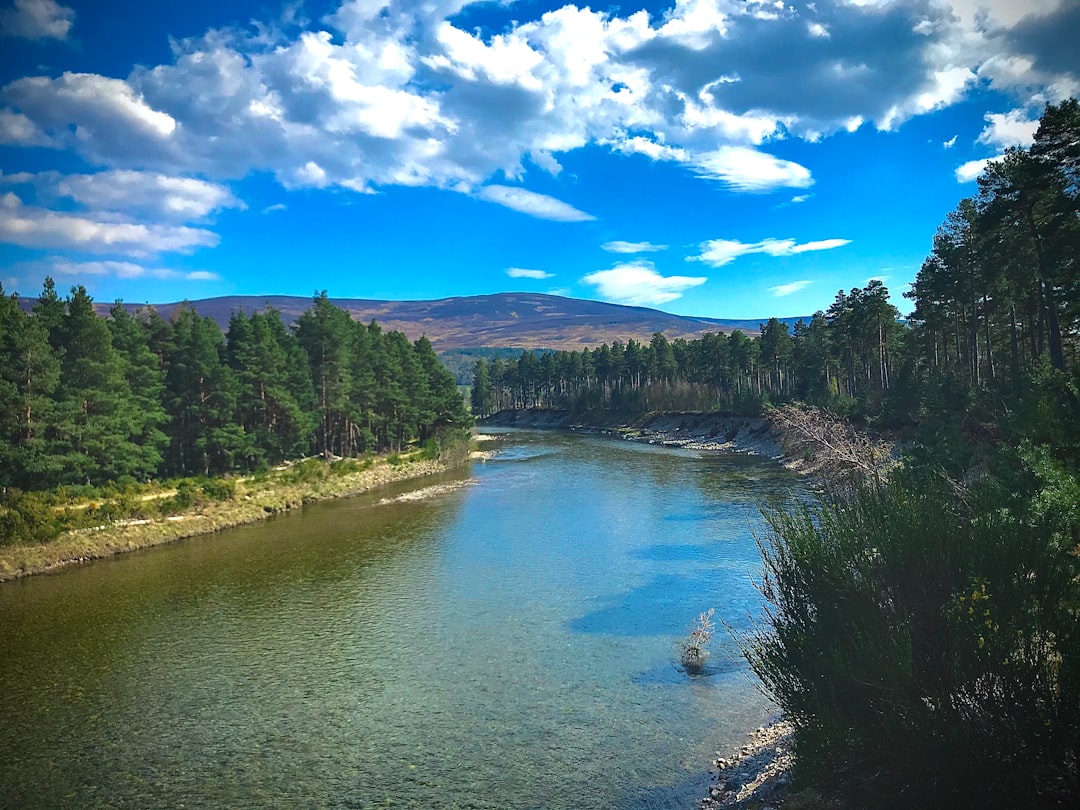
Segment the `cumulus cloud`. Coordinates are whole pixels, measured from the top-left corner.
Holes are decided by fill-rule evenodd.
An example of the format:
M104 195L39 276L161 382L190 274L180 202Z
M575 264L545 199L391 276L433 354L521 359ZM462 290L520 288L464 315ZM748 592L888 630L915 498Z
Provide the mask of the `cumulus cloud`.
M54 146L54 142L40 130L32 120L26 116L9 110L0 109L0 144L20 146Z
M988 123L978 138L978 142L984 144L996 147L1000 150L1013 146L1029 146L1039 125L1038 116L1030 119L1024 107L1000 114L996 113L988 113L983 117Z
M64 249L100 253L119 253L139 257L162 252L189 252L200 247L215 247L220 240L216 233L200 228L116 221L96 217L49 210L34 206L25 206L16 194L9 192L0 198L0 242L33 248Z
M955 170L955 175L958 182L964 183L973 181L980 175L987 164L991 162L994 158L983 158L965 162Z
M600 296L606 300L629 305L644 306L660 305L680 298L686 290L703 284L707 281L707 277L662 276L651 262L640 260L639 261L617 264L611 269L594 272L583 277L581 282L596 287Z
M814 283L809 280L800 280L784 284L775 286L768 288L774 297L783 297L791 295L804 289Z
M552 278L555 275L541 270L512 267L506 270L506 274L512 278L525 278L541 280Z
M509 22L498 31L466 30L455 15L467 4L462 0L347 0L317 24L297 18L248 30L218 30L174 43L174 57L164 64L136 68L125 78L79 73L18 78L0 90L0 143L69 148L94 165L220 183L263 171L289 187L336 187L366 193L387 185L426 186L469 192L529 213L546 210L557 219L589 218L575 209L542 206L522 189L487 185L498 176L519 180L529 165L567 183L560 157L588 145L679 164L737 194L809 187L814 182L810 168L772 155L784 138L816 140L871 124L883 130L962 100L977 86L1054 101L1080 90L1074 39L1080 4L1055 0L976 0L880 2L837 0L785 4L718 0L680 0L663 13L598 11L569 4L535 18ZM69 20L56 0L20 0L12 11L55 9L34 19ZM1023 122L989 120L984 143L997 146Z
M500 185L490 185L482 188L476 194L480 198L538 218L566 222L574 222L595 220L593 216L555 198L520 188Z
M807 252L835 249L850 244L851 240L837 238L800 243L792 239L779 239L770 238L754 243L745 243L735 240L709 240L699 246L701 253L695 256L687 257L686 261L699 261L714 267L719 267L729 264L739 257L747 254L762 253L772 256L789 256Z
M30 122L32 129L22 126L23 138L46 139L53 145L70 147L98 163L123 165L133 161L182 162L188 159L175 145L178 123L172 115L152 107L127 82L94 74L65 73L56 79L40 76L20 78L4 87L2 93L4 100L20 109L18 114Z
M631 242L619 240L614 240L603 244L601 247L605 251L617 253L627 254L662 251L667 249L668 245L658 245L647 242Z
M955 175L957 182L966 183L975 181L989 163L999 159L1009 147L1030 145L1039 124L1038 118L1030 118L1025 108L1017 108L1004 113L988 113L983 117L987 123L976 142L997 148L997 154L989 157L967 161L956 168Z
M47 39L66 40L75 21L75 11L52 0L15 0L12 8L0 9L0 34L5 36L19 37L34 40Z

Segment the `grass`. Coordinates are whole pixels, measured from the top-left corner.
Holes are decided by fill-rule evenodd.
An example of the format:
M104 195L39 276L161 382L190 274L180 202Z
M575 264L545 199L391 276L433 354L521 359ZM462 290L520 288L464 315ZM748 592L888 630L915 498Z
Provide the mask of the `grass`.
M91 498L67 493L34 499L35 511L47 508L76 526L61 532L54 540L34 536L0 547L0 583L23 576L51 571L70 564L96 559L261 520L312 502L357 494L388 483L443 472L447 466L435 460L397 454L395 458L346 459L329 462L315 458L246 478L215 479L199 482L187 478L167 485L145 485L111 493L94 492ZM4 510L4 518L13 511Z

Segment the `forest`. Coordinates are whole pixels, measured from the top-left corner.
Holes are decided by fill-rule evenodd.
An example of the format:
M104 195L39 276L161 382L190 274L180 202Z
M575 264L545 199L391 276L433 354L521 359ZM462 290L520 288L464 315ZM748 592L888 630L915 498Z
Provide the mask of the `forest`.
M10 500L10 490L44 490L62 486L124 484L156 477L204 476L256 470L284 461L315 454L330 458L400 450L409 442L429 443L473 423L452 376L439 361L426 337L411 342L401 333L354 321L321 292L291 330L275 310L233 313L226 332L187 306L168 322L151 308L131 313L118 302L105 319L96 314L91 297L78 285L62 300L50 278L30 312L25 311L16 295L0 294L0 485Z

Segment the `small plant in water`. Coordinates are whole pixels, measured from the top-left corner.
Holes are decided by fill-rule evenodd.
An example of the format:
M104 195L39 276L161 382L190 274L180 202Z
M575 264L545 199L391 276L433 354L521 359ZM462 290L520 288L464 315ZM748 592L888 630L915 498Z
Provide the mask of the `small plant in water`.
M688 636L683 642L680 656L681 662L687 673L694 675L702 673L709 655L707 646L714 633L714 626L712 619L716 608L711 608L706 612L701 612L692 626Z

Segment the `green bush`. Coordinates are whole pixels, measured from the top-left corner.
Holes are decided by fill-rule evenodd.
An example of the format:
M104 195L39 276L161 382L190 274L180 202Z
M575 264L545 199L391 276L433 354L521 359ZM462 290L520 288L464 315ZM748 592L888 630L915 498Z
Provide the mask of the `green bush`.
M308 458L291 466L286 480L292 483L307 483L326 479L330 470L329 464L318 458Z
M833 788L861 807L1011 807L1064 806L1080 795L1076 760L1080 751L1080 569L1071 538L1012 504L1007 508L991 486L965 492L940 476L904 472L887 483L859 488L847 498L828 497L815 505L767 514L768 530L760 542L765 567L761 588L768 604L765 625L742 641L749 662L795 727L796 778Z
M53 500L48 493L36 492L23 492L11 487L5 494L0 511L0 545L10 545L40 543L52 540L65 529L64 516L54 508Z
M220 478L215 478L204 481L200 487L202 494L214 501L224 501L232 499L235 496L236 488L235 480Z
M172 502L169 505L172 510L177 511L181 511L189 508L195 504L199 495L199 489L195 481L188 479L183 479L177 482L175 496L171 499L166 499Z

